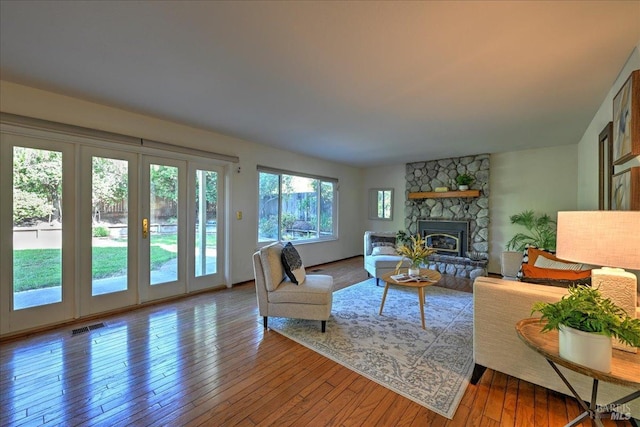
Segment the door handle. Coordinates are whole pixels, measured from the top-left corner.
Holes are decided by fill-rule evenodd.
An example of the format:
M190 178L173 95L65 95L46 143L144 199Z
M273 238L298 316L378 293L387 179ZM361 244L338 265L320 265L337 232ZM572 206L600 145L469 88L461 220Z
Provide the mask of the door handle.
M148 220L147 218L143 218L142 223L142 236L145 240L147 238L148 234Z

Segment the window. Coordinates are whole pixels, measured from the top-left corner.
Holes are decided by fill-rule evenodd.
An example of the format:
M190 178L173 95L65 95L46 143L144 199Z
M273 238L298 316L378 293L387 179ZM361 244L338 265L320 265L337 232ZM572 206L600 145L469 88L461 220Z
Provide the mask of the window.
M322 240L336 237L336 195L337 179L296 175L288 172L259 167L258 236L258 242L266 242L279 240L296 241Z
M378 187L378 189L369 189L369 219L384 220L393 220L393 189L389 188L383 189Z

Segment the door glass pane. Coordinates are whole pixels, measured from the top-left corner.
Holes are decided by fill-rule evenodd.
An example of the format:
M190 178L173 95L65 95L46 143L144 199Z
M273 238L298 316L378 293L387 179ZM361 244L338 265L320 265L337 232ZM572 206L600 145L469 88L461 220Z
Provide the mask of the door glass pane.
M217 256L216 250L217 236L217 203L218 199L217 188L217 173L212 171L196 170L196 208L195 253L195 277L211 274L215 274L217 270L216 260Z
M128 286L128 179L128 161L99 157L92 157L92 296L127 290Z
M15 310L61 302L62 298L62 152L20 147L14 147L13 155L13 301Z
M150 164L150 210L149 227L150 249L150 273L151 279L150 284L154 285L178 280L178 167Z

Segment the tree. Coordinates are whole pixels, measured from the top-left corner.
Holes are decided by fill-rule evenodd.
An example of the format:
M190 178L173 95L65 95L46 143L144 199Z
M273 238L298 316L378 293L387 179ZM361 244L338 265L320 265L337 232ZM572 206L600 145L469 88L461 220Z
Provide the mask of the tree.
M200 199L200 185L204 184L207 217L211 214L211 218L216 218L217 216L218 193L217 188L217 180L218 176L217 172L198 170L196 176L197 183L196 188L196 209L199 213Z
M110 204L114 204L128 197L128 164L126 161L99 157L93 157L92 168L92 194L93 216L94 222L99 222L101 209Z
M26 193L30 193L43 200L51 206L48 221L56 220L62 221L62 152L20 147L15 147L13 160L14 182L14 191L19 190ZM26 196L17 198L14 203L19 203L14 207L14 211L23 209L20 205L21 201L34 198Z
M52 214L53 210L50 203L35 193L25 192L15 187L13 197L14 202L13 217L13 221L14 225L27 225L37 220L43 220Z
M174 202L177 202L178 194L178 167L160 165L151 165L150 172L151 193L158 197Z

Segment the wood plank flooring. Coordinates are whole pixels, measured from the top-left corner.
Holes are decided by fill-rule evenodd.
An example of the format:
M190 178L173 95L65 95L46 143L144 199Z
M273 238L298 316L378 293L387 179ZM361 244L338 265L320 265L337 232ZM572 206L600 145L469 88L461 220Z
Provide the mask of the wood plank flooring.
M565 424L580 412L574 399L489 369L477 385L468 387L453 420L449 420L270 330L265 331L257 312L254 286L252 282L229 289L202 294L101 319L90 323L104 322L106 327L73 336L71 330L86 325L83 323L0 343L0 426L75 425L108 426L511 426L556 426ZM366 279L361 256L308 269L333 275L338 289ZM441 285L468 292L472 290L470 281L446 277ZM606 421L605 425L627 425L631 423Z

